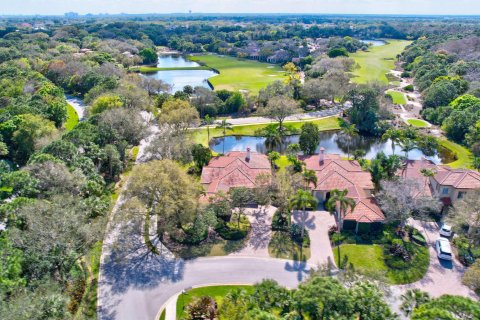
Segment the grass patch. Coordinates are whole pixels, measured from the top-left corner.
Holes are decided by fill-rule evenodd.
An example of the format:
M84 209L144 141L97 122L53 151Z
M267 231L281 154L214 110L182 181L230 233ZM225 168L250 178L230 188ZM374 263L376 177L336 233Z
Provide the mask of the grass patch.
M358 244L345 243L333 248L333 251L337 265L342 266L345 262L345 256L348 265L352 264L355 270L361 273L367 274L382 274L393 284L405 284L414 282L420 280L425 274L429 265L429 254L427 246L418 244L412 241L406 241L405 243L412 255L412 260L406 262L399 258L391 256L387 251L386 255L384 245L378 244Z
M383 272L387 272L388 268L384 262L383 255L383 247L379 245L355 244L341 244L340 247L340 255L338 252L338 247L333 248L335 259L338 266L342 265L343 260L345 256L348 258L348 263L354 264L353 265L356 270L366 272L370 271Z
M254 289L253 286L245 285L225 285L223 286L210 286L192 289L187 291L186 294L180 294L177 301L176 308L177 319L182 319L186 317L185 309L188 304L195 298L205 296L209 296L215 299L218 305L220 306L225 296L231 291L236 289L241 290L245 290L247 293L252 294Z
M453 162L445 164L453 168L471 168L473 163L472 162L472 155L470 151L466 148L460 145L446 139L438 139L441 146L451 151L455 156L457 160Z
M66 131L70 131L78 124L79 120L78 114L77 113L73 107L69 104L67 104L67 119L64 125L66 130Z
M282 155L280 157L275 163L278 167L279 170L284 170L289 166L292 164L290 162L287 157L288 156Z
M160 320L165 320L166 314L166 310L164 309L161 314L160 316Z
M190 56L189 59L198 62L218 71L220 74L208 79L216 90L225 89L234 91L241 90L247 90L252 93L257 93L262 88L275 81L284 81L286 77L281 67L256 61L239 59L234 57L214 55L203 55L199 56Z
M318 126L321 131L334 130L340 129L341 120L336 117L329 117L320 119L304 121L288 121L284 123L287 124L295 128L300 129L302 125L306 122L310 121L314 123ZM226 131L226 135L255 135L255 131L264 128L271 123L267 123L265 124L259 124L239 125L233 126L233 130ZM207 131L208 130L204 127L198 129L192 130L193 139L195 143L199 143L205 146L208 146ZM222 130L210 127L210 139L223 136Z
M385 93L391 97L394 104L403 105L405 105L407 102L405 96L402 92L394 91L387 91L387 93Z
M154 73L160 71L165 71L186 70L211 70L211 68L206 66L197 66L195 67L165 67L161 68L157 67L135 67L130 69L131 71L143 73Z
M88 278L86 284L85 292L78 310L76 315L81 316L80 318L90 319L96 318L97 310L97 294L98 278L100 267L100 260L102 249L102 243L103 242L99 241L91 248L90 252L86 255L85 260L85 264L88 271Z
M172 250L176 256L180 257L184 259L191 259L208 256L212 257L217 256L225 256L231 253L236 252L240 250L244 247L246 243L246 239L236 240L230 240L218 239L213 241L200 243L195 245L185 246L177 250Z
M406 122L411 125L415 127L423 128L428 127L428 123L422 120L418 119L407 119Z
M271 257L301 261L307 261L310 257L311 254L309 246L303 245L303 246L292 240L289 232L280 231L276 231L272 233L272 238L268 246L268 252Z
M402 52L406 46L410 44L412 41L398 40L388 40L388 43L382 46L371 47L366 51L359 51L350 55L359 67L352 72L354 77L352 80L357 83L366 83L375 81L379 81L385 84L390 83L387 75L390 71L395 68L395 64L396 56Z

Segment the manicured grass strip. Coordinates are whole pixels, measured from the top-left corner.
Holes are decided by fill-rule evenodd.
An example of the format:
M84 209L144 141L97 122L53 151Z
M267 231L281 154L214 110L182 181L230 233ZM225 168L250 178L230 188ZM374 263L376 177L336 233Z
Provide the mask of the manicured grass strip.
M472 155L470 151L466 148L460 145L448 140L444 139L439 139L440 145L444 147L454 153L457 159L456 161L446 164L447 165L453 168L471 168L473 163L472 162Z
M314 123L318 125L321 131L336 130L340 129L340 119L336 117L329 117L315 120L297 121L286 122L284 123L297 129L300 129L302 125L306 122L310 122ZM248 125L239 125L233 126L233 130L227 130L225 135L254 135L256 130L264 128L269 124L250 124ZM208 146L207 135L207 128L203 127L198 129L192 130L191 133L193 136L193 140L197 143L203 144L204 146ZM210 139L223 136L222 130L214 127L210 127Z
M379 81L385 84L389 84L389 80L386 75L391 70L395 68L395 64L396 56L402 52L406 46L410 44L412 41L396 40L389 40L386 45L374 47L370 47L367 52L359 51L349 56L360 66L352 72L354 77L352 80L357 83L366 83L375 81Z
M406 119L407 123L415 127L424 128L424 127L428 127L428 123L422 120L418 119Z
M77 113L73 107L69 104L67 104L67 120L65 123L65 128L67 131L71 131L77 124L79 122L79 118Z
M165 67L161 68L157 67L139 67L131 68L130 70L135 72L146 73L151 73L159 71L165 71L186 70L210 70L212 69L206 66L197 66L195 67Z
M247 90L252 93L257 93L262 88L275 81L284 81L286 78L285 74L280 66L251 60L245 60L227 56L211 55L203 55L199 56L190 56L189 59L200 63L217 70L220 74L208 79L216 90L225 89L234 91L239 90Z
M407 102L404 94L401 92L390 90L392 91L387 91L387 95L388 95L391 97L394 104L405 105L406 105Z
M231 291L235 289L244 290L250 294L253 293L253 286L245 285L226 285L222 286L210 286L192 289L188 290L186 294L180 294L177 301L176 309L177 319L183 319L186 315L184 311L185 307L196 297L209 296L215 299L218 305L220 305L226 295Z

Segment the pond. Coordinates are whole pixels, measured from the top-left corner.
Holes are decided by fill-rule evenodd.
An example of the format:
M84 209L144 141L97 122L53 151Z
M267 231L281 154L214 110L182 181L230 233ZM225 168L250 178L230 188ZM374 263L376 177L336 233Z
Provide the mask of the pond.
M386 44L386 42L382 40L376 40L366 39L364 40L359 40L362 42L367 44L371 44L373 47L382 46Z
M377 138L359 136L353 139L347 138L335 131L320 132L320 142L316 152L319 152L320 147L324 147L327 153L338 154L345 156L347 155L348 146L350 143L350 154L355 150L361 149L366 152L365 159L371 159L375 158L376 154L382 151L388 155L393 154L391 141L382 141ZM214 138L210 141L210 148L217 153L223 153L223 148L225 148L225 153L231 151L245 151L248 147L253 151L266 154L269 151L265 144L265 138L252 136L228 136L224 137ZM454 155L447 150L442 148L436 156L427 158L438 164L451 162L455 160ZM282 144L273 148L275 151L284 152L287 145L299 142L299 135L292 135L284 138ZM413 160L421 159L424 155L420 150L416 149L409 152L408 157ZM404 155L399 146L395 146L395 154Z
M215 71L207 70L170 70L168 71L159 71L146 74L147 77L152 77L164 81L172 86L172 92L182 90L184 86L189 85L193 87L200 86L210 88L208 84L207 79L216 75ZM158 59L157 67L162 68L180 68L201 66L197 63L186 59L181 55L160 55Z

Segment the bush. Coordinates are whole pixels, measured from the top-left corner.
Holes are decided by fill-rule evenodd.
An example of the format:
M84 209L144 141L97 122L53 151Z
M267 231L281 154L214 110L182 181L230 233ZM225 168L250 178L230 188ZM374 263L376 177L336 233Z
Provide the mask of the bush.
M302 230L302 226L298 224L293 224L291 227L290 231L290 235L293 241L300 245L309 246L310 242L309 233L308 235L308 230L305 230L304 233L303 240L301 236Z
M403 71L405 72L402 72L401 77L403 78L407 78L411 77L411 73L407 71Z
M250 229L250 223L246 217L242 215L240 219L240 225L239 229L237 224L236 217L232 217L231 221L226 223L220 219L219 221L215 229L215 230L223 239L228 240L238 240L242 239L246 237Z
M288 208L279 208L274 214L272 220L272 225L271 227L273 231L288 231L288 219L290 215L288 211L289 211Z
M407 91L413 92L414 90L414 86L411 84L408 85L403 88L403 89Z

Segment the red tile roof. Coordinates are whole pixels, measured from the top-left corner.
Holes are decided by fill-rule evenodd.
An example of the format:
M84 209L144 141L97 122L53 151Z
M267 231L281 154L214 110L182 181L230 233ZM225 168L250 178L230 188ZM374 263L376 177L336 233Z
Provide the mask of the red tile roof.
M249 161L246 160L247 152L230 152L225 155L212 158L209 164L202 169L201 182L205 189L208 196L220 191L228 192L230 188L241 187L254 188L256 177L263 173L269 174L271 171L270 163L266 155L251 152Z
M355 200L356 204L353 212L348 211L344 219L370 223L375 222L381 222L385 220L384 215L373 197L371 197L371 191L374 187L370 173L363 170L357 161L342 160L339 154L324 154L324 160L320 163L320 155L304 156L299 158L305 162L307 169L316 171L317 179L317 186L312 189L322 191L330 191L334 189L348 189L347 196Z
M439 166L440 169L434 177L435 180L441 185L447 186L451 186L458 189L480 189L480 175L477 171L465 169L454 169L444 166Z

